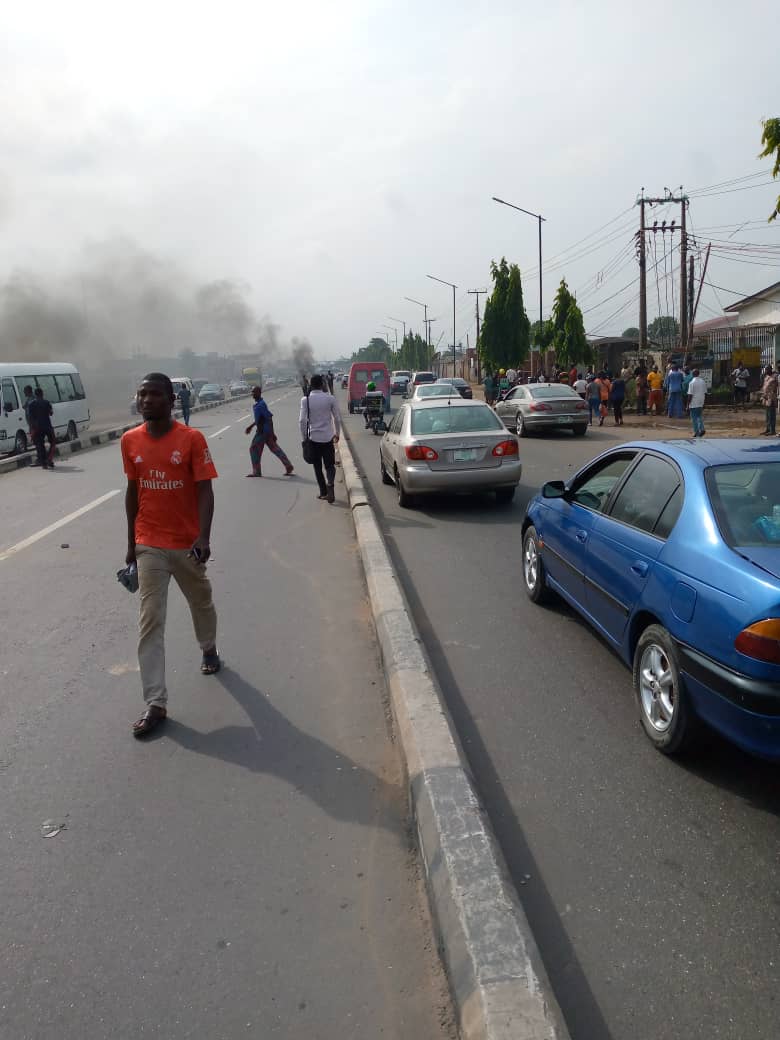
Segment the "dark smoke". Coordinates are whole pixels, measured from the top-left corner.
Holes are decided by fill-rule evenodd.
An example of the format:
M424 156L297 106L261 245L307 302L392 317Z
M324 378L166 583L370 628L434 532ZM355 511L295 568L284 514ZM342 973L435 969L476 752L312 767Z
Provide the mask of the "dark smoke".
M13 272L0 287L0 360L66 360L99 368L114 359L137 356L170 357L186 352L255 356L265 365L291 356L278 342L278 328L267 315L258 318L249 300L250 288L244 282L222 279L202 284L171 261L151 253L125 237L87 245L73 275L60 280L22 271ZM311 368L312 352L308 343L293 340L293 348L306 357Z

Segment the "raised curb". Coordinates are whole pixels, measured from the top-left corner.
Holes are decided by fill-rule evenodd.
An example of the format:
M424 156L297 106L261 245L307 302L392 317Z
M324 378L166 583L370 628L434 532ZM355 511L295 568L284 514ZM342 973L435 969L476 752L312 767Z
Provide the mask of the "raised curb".
M60 458L99 447L118 439L127 431L141 424L140 419L126 425L102 432L98 434L88 434L74 441L58 442L55 453L55 457ZM35 458L35 451L28 451L21 455L15 455L0 461L0 476L31 465ZM246 394L228 398L224 401L212 402L192 407L191 413L208 410L250 396Z
M374 515L344 432L340 445L342 467L408 781L409 794L425 870L430 903L463 1040L569 1040L569 1034L542 963L530 926L509 879L506 867L476 793L456 735Z

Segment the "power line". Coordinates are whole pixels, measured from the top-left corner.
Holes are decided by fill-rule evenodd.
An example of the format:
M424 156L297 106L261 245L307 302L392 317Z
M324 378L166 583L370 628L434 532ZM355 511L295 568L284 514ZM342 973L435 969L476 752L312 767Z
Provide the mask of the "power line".
M719 188L725 187L766 175L771 173L771 168L767 167L766 169L758 171L745 175L720 182L710 185L692 189L687 193L690 195Z

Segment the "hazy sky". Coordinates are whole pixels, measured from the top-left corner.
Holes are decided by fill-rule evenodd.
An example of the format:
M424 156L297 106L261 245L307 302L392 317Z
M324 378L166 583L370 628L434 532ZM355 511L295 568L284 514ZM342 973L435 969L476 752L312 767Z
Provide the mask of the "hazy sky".
M407 2L376 0L283 3L138 0L133 4L40 0L37 4L3 5L0 14L0 279L19 268L67 276L87 244L123 235L205 281L225 277L249 282L257 311L272 315L285 337L306 336L321 359L347 353L368 340L393 314L421 328L422 309L403 301L406 295L428 302L434 338L451 343L451 290L425 278L429 273L457 283L457 335L473 337L473 299L464 290L488 285L490 260L505 255L523 268L529 314L538 316L535 221L490 201L493 194L545 215L544 251L550 258L622 213L592 244L613 234L598 250L544 273L545 313L562 274L581 297L587 331L618 332L637 321L634 278L630 239L639 211L630 209L641 186L660 195L665 187L695 189L769 169L769 161L758 162L761 117L780 115L780 65L777 60L777 5L773 0L659 2L641 7L622 2ZM723 240L742 221L760 221L727 241L780 244L780 224L763 224L780 187L764 186L691 200L694 229L715 228ZM780 258L780 250L743 262L714 254L707 280L747 294L780 278ZM706 287L700 319L720 310L715 291ZM651 278L649 316L656 314L658 289ZM724 305L737 297L720 291Z

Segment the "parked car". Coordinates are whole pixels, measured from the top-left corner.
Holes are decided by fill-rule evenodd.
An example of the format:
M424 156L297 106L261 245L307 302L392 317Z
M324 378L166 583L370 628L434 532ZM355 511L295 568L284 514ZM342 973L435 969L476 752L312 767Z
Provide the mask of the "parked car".
M458 391L461 397L465 399L473 399L473 392L471 386L465 379L458 377L441 377L436 380L436 384L449 384L455 387Z
M224 388L217 384L213 383L206 383L199 392L198 397L199 402L203 403L215 401L225 401L225 392Z
M400 507L411 507L417 494L494 491L499 502L507 503L512 500L522 472L517 437L508 433L491 408L482 402L466 401L458 396L454 397L406 402L398 410L380 444L380 472L384 484L395 484Z
M232 381L229 386L229 392L231 397L237 397L249 393L251 388L247 382L243 381ZM266 388L268 388L269 384L267 381Z
M603 453L566 482L548 481L529 504L523 523L522 562L524 586L533 602L542 602L553 590L575 608L632 668L635 697L643 730L660 751L671 754L688 747L701 719L747 751L780 760L780 445L756 440L726 439L715 441L628 442Z
M523 386L513 387L495 406L496 412L510 429L515 431L519 438L545 430L569 430L580 438L588 431L588 406L574 389L564 383L530 383Z
M391 372L391 394L400 393L405 394L409 382L411 378L411 371L405 370L400 370Z
M208 382L208 380L200 379L195 379L192 383L193 395L198 396L201 390Z
M407 396L410 397L414 394L414 389L418 386L425 383L436 383L436 374L430 371L416 371L413 372L407 388Z
M560 429L569 429L576 435L584 435L588 427L588 406L574 389L568 385L555 383L521 385L510 389L504 398L496 403L495 410L509 428L515 430L520 437L541 430Z

